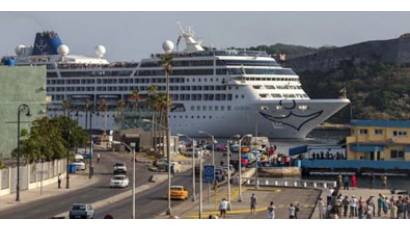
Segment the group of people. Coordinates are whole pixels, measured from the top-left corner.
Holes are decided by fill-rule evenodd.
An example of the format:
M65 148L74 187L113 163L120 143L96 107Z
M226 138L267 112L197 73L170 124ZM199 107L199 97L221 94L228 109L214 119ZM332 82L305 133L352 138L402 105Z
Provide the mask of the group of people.
M353 218L364 219L381 218L404 219L410 218L410 195L394 197L389 197L379 194L377 199L373 196L369 196L366 200L362 197L357 197L354 195L350 196L343 196L339 191L329 187L326 203L321 197L319 200L319 218Z
M230 209L230 205L228 201L224 198L220 201L219 206L219 216L213 215L209 215L209 219L224 218L226 218L226 214ZM291 203L288 208L289 219L297 219L300 211L300 208L299 203ZM276 207L274 202L270 201L268 206L267 207L266 212L267 210L267 218L270 219L275 219L276 217ZM257 202L257 198L255 193L253 193L250 197L249 203L250 207L250 215L255 215L256 213Z

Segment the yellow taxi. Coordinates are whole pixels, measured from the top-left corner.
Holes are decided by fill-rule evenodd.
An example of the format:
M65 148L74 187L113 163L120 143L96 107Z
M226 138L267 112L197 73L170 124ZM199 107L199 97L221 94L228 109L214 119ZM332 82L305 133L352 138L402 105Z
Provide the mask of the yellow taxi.
M189 193L187 189L183 186L176 185L172 186L171 185L170 191L171 195L171 199L184 200L188 199Z

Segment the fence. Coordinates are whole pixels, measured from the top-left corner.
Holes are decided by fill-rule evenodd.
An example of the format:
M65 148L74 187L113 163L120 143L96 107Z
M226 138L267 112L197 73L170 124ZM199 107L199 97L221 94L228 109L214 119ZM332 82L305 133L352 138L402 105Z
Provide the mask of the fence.
M283 187L306 188L310 188L325 189L331 187L336 187L337 184L336 181L332 181L312 180L290 179L280 178L266 178L260 177L262 178L243 178L242 180L244 181L245 185L251 185L255 186L255 182L257 187L258 186L262 186Z
M46 162L41 162L20 166L20 187L21 191L32 189L40 186L45 185L56 182L59 174L63 175L66 171L66 162L67 161L64 159ZM5 195L16 192L17 178L17 167L8 167L0 170L0 196Z

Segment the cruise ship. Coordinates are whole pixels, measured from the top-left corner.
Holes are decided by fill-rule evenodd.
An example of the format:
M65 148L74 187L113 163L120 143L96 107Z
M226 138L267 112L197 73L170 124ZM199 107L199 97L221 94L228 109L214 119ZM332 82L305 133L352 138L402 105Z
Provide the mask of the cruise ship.
M276 60L265 52L233 49L220 50L207 48L194 38L194 33L189 28L181 29L177 44L184 41L185 45L172 51L172 73L170 77L170 95L173 104L169 117L171 134L181 133L188 136L196 137L204 135L200 130L218 137L229 137L248 134L278 138L304 139L313 129L351 102L346 98L328 99L310 99L303 89L298 76L292 69L280 66ZM62 102L67 100L79 108L87 102L92 102L96 108L100 99L104 99L108 104L107 117L100 115L93 117L92 128L113 130L115 126L116 107L119 100L127 100L132 91L138 90L141 95L146 95L149 85L155 85L160 93L166 91L164 68L159 64L163 54L154 54L138 62L120 62L110 63L105 57L106 51L104 46L98 44L95 56L70 55L68 46L64 44L56 32L49 31L36 34L33 46L20 45L15 48L16 56L6 59L18 65L47 65L47 94L53 99L48 109L49 117L63 114ZM83 127L86 123L83 110L76 113L68 113L73 119L77 119Z

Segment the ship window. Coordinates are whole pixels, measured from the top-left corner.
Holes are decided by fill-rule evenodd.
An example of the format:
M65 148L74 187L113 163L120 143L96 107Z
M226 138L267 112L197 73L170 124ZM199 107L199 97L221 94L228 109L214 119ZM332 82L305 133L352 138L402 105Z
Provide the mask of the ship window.
M298 108L300 110L307 110L308 108L308 106L306 105L299 105Z
M201 106L198 106L197 105L196 110L200 111L201 110Z
M267 106L261 106L261 110L265 111L269 110L269 107Z
M224 111L225 107L224 109L224 106L221 106L221 111Z
M229 111L231 110L231 106L228 105L227 108L228 112Z
M206 116L204 114L203 119L206 119Z
M281 94L271 94L273 98L281 98L282 97Z
M267 95L269 94L260 94L258 95L262 98L267 98Z
M268 89L274 89L276 88L272 85L265 85L265 88Z
M215 111L218 111L219 109L219 107L217 106L215 106Z
M235 95L235 99L238 99L238 95Z
M211 112L213 110L213 106L209 106L208 108Z
M242 99L245 98L245 95L242 94L241 97Z
M195 106L191 106L191 110L194 111L195 111Z
M205 111L206 110L206 106L202 106L202 110Z

